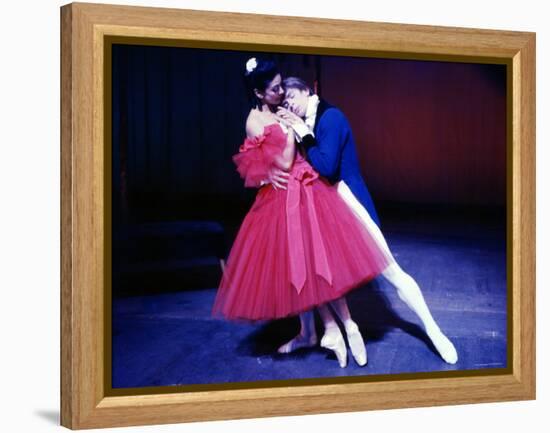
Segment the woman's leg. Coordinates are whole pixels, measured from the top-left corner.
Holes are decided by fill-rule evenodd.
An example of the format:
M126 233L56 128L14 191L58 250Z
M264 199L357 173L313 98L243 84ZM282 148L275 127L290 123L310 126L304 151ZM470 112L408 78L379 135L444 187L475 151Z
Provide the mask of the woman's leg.
M278 352L281 353L290 353L301 348L312 347L317 344L317 336L315 327L314 314L313 310L300 314L300 324L301 328L299 334L291 340L279 347Z
M390 260L390 264L382 274L397 290L398 296L415 312L422 322L425 328L427 334L443 359L448 363L453 364L457 362L458 356L455 347L439 328L432 316L425 301L419 286L413 278L402 270L392 255L380 229L373 221L366 210L359 202L345 183L342 181L338 183L338 191L340 195L348 205L352 209L365 225L380 246L386 253Z

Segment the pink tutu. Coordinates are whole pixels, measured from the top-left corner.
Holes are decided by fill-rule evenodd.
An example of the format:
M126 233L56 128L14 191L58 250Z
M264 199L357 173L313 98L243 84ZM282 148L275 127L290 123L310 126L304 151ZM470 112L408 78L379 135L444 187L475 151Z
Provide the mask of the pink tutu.
M258 190L255 202L243 221L231 250L213 308L213 313L232 319L263 320L279 318L297 314L338 298L380 274L388 265L387 257L363 224L340 197L335 187L326 182L297 152L287 190L276 190L269 184ZM247 139L234 159L241 175L248 186L254 186L267 177L267 171L286 142L286 135L277 123L266 127L263 135L253 140Z

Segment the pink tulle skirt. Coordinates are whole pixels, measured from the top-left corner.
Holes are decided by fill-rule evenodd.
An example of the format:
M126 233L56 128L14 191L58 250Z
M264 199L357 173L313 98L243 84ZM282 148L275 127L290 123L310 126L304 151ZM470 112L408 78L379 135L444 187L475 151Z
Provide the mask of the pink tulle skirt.
M341 297L351 290L378 276L388 265L388 258L361 222L340 197L335 186L331 185L324 179L318 178L300 190L301 198L297 215L301 228L300 239L289 237L288 224L297 225L296 220L289 220L287 210L287 190L276 190L269 185L265 186L258 191L255 202L243 221L229 255L226 268L220 284L212 313L230 319L263 320L279 318L297 314ZM292 283L292 242L300 242L305 259L305 281L299 289ZM321 250L330 278L320 275L316 264ZM316 233L321 235L321 244L313 229L314 225L319 229ZM304 188L311 188L307 198Z

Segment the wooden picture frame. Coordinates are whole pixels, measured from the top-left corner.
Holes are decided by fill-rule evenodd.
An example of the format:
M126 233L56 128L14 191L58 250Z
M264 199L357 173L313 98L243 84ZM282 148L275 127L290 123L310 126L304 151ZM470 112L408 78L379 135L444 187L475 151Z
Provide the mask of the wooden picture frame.
M75 429L321 413L535 399L535 33L379 23L107 5L72 3L61 9L61 425ZM105 216L109 209L104 173L111 156L104 151L105 129L105 85L106 39L115 37L128 37L185 41L192 46L222 48L250 46L266 51L297 53L336 54L421 59L449 58L482 62L485 58L508 65L508 179L508 242L507 272L510 295L508 317L511 322L511 365L504 375L441 375L437 377L401 380L386 378L369 382L200 391L124 396L107 396L105 390L105 329L109 319L105 313L104 276L109 266L104 249L104 241L110 234Z

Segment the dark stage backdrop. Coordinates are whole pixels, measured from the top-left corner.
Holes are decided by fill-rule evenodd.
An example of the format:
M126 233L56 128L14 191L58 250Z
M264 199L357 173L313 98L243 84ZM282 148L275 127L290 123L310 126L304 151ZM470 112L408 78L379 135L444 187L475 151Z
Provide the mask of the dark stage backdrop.
M165 47L114 45L112 61L113 171L113 216L135 221L168 218L211 218L221 212L242 214L242 208L248 206L255 191L243 189L243 183L236 172L231 157L236 153L245 136L244 124L250 108L245 90L243 77L246 61L258 53ZM281 72L298 74L313 83L316 79L320 59L314 56L267 54L280 65Z
M504 205L506 196L506 70L504 65L490 65L374 59L344 59L332 57L322 59L323 85L323 96L344 109L351 122L358 144L362 170L368 185L376 199L400 202L493 205Z
M311 83L317 81L322 96L342 109L350 120L357 143L363 174L376 203L390 202L465 205L501 205L505 203L506 175L506 72L504 66L435 62L290 55L270 55L280 64L283 74L302 76ZM136 221L167 218L211 218L217 213L242 212L239 203L250 204L254 191L244 189L231 161L244 137L244 124L249 108L242 79L246 60L257 53L158 47L115 45L113 49L113 216Z

